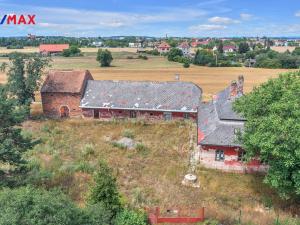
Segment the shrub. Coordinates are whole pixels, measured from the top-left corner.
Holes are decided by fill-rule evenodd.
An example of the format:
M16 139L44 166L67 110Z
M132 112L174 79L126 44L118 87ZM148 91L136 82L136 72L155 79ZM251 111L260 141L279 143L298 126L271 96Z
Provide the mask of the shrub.
M147 60L149 58L147 56L143 55L139 55L138 58L140 59Z
M112 141L112 146L120 149L126 149L127 147L125 145L114 141L113 143Z
M156 49L152 50L148 50L147 49L146 54L155 55L156 55L156 56L160 54L158 50Z
M183 65L184 68L189 68L190 66L191 65L187 62L184 62Z
M92 204L102 204L105 208L106 209L112 212L112 216L114 216L120 211L121 207L121 205L119 193L117 189L116 179L113 175L112 171L107 165L105 162L101 161L99 164L99 168L97 172L96 172L94 176L94 180L95 184L91 188L90 192L89 201Z
M105 50L99 49L97 53L97 58L95 59L99 62L100 62L101 67L109 67L113 59L111 52L106 49Z
M171 61L175 61L175 57L179 56L179 57L183 56L183 53L180 49L176 48L171 48L171 49L168 54L168 60Z
M128 129L126 129L122 132L122 136L125 137L133 139L134 138L134 134L132 130Z
M124 210L118 214L115 221L115 225L147 225L147 218L145 214L146 213L126 209Z
M70 225L77 225L83 224L81 220L84 215L84 213L78 208L64 195L60 192L56 191L48 192L44 190L36 189L29 187L23 187L18 189L5 189L0 192L0 225L26 225L30 224L45 225L55 225L59 224Z
M194 60L194 64L199 65L204 65L202 66L209 65L207 66L211 65L214 65L215 63L215 59L212 52L205 50L197 50Z

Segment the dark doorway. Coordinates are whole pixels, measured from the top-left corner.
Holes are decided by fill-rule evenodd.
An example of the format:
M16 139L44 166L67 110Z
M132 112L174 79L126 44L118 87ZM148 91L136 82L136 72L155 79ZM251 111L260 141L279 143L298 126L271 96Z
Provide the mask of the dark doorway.
M94 109L94 118L99 119L100 115L99 109Z
M61 118L65 118L69 117L69 110L68 106L61 106L60 110L60 114Z

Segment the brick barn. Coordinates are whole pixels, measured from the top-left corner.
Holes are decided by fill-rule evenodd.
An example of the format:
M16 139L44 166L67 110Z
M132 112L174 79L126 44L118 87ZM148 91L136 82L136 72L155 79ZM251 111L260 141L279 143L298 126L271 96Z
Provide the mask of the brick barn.
M55 71L49 73L43 85L41 90L43 110L45 115L51 117L69 117L80 116L86 118L92 118L106 120L116 118L120 119L133 118L154 120L190 119L196 121L197 119L198 107L201 101L202 91L197 85L189 82L164 82L130 81L94 81L89 71Z
M84 93L87 81L93 79L89 71L50 71L41 89L41 93L43 112L45 116L52 117L76 117L81 116L81 108L79 107L81 99Z
M199 108L198 121L198 143L200 147L200 162L204 167L218 169L225 171L231 171L243 173L259 172L263 172L267 170L268 166L263 164L258 160L253 160L247 163L242 162L244 151L237 139L237 134L243 131L246 120L242 117L233 111L232 107L233 101L243 95L243 86L244 80L243 76L239 76L238 82L233 81L229 87L217 94L211 102L201 104Z

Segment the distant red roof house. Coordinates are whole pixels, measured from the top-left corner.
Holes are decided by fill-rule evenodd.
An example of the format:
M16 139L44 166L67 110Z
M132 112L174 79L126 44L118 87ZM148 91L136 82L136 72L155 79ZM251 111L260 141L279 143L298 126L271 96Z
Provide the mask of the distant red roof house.
M197 41L193 41L191 44L192 47L198 47L200 45L207 45L211 42L208 40L201 41L195 40Z
M160 53L165 53L169 52L169 51L171 47L168 43L165 42L161 42L163 43L159 44L157 48Z
M44 54L48 54L57 53L63 52L64 49L68 49L69 48L69 44L40 44L39 48L39 52Z
M237 47L233 45L226 45L228 46L223 46L223 49L224 53L233 52L235 52L237 49Z

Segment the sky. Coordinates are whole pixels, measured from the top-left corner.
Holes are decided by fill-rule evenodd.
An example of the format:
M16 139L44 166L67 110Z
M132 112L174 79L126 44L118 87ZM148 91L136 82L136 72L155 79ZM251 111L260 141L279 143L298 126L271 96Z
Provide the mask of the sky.
M216 37L271 36L300 37L300 0L287 0L283 1L275 0L71 0L0 0L0 6L1 10L0 19L6 14L35 14L35 25L0 25L0 36L24 36L28 34L83 37L102 36L121 36L125 35L162 37L166 36L193 37Z

